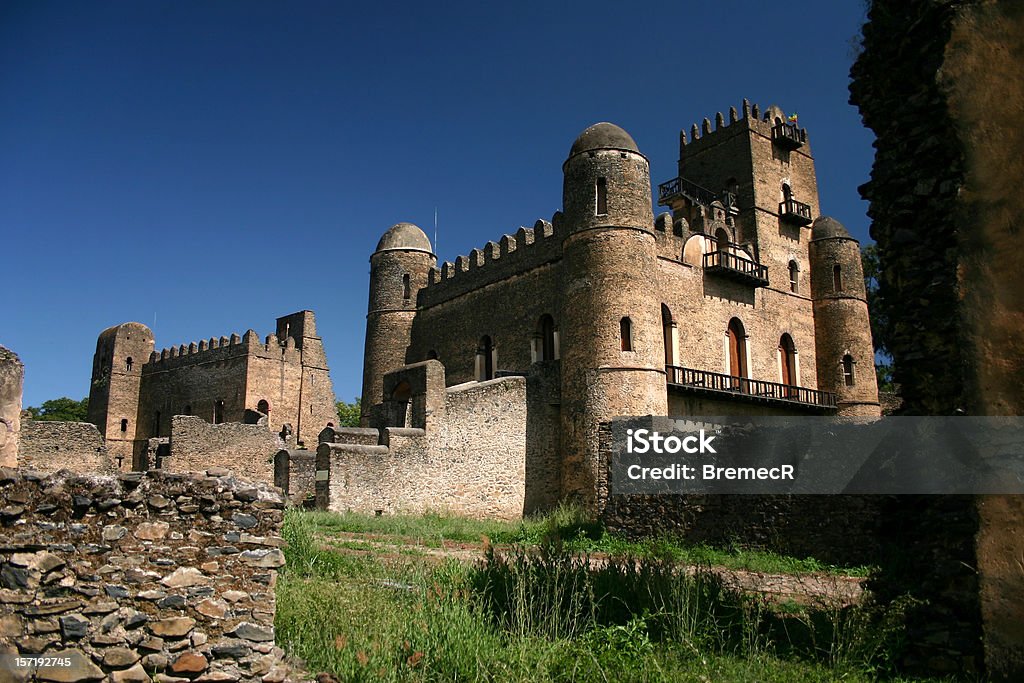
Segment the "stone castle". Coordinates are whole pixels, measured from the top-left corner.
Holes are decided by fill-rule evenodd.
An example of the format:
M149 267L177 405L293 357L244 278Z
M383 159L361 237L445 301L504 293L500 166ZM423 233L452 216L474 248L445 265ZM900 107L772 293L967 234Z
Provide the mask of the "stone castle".
M276 332L261 340L254 331L167 348L156 353L151 329L134 321L106 329L99 335L93 362L88 418L105 438L108 455L119 467L143 470L156 465L152 440L172 439L168 455L184 461L175 450L173 430L189 432L189 441L196 442L197 421L180 419L187 415L229 429L228 423L260 423L265 417L264 436L280 433L282 444L306 440L315 442L317 433L338 417L322 341L317 335L313 311L303 311L276 319ZM276 450L276 442L262 448L265 465L262 478L270 480L269 456ZM222 437L220 444L210 442L207 457L219 449L218 458L231 450ZM256 463L216 463L252 473ZM197 445L195 456L204 458Z
M564 163L563 206L553 217L438 266L429 238L415 225L400 222L385 233L372 255L361 411L363 430L342 431L318 453L318 498L332 507L386 510L452 506L464 512L495 512L494 497L503 490L516 492L497 513L513 517L567 498L598 506L607 477L598 446L601 425L620 415L834 414L867 417L880 413L859 245L836 220L820 216L815 171L806 130L790 122L776 106L764 111L744 104L680 135L678 176L658 187L658 203L671 211L653 217L649 163L628 133L611 123L599 123L579 134ZM490 472L469 478L452 473L466 459Z

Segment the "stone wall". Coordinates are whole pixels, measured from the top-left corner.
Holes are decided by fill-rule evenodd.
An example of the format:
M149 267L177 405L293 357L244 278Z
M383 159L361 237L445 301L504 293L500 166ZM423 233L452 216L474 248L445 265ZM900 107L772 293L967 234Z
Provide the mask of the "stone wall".
M169 471L182 472L197 470L207 467L225 468L265 483L274 483L274 455L286 445L280 436L270 431L264 417L255 425L232 422L220 424L211 424L198 417L181 415L174 415L171 422L170 456L162 460L161 467Z
M17 461L17 467L48 473L56 472L63 469L83 473L98 473L109 472L118 465L108 454L105 441L95 425L88 423L26 420L22 425L20 444Z
M0 652L69 657L72 666L38 673L45 680L77 681L82 680L149 681L151 676L168 681L284 681L283 652L274 645L275 573L284 563L280 534L284 504L280 494L266 486L236 479L223 470L208 470L205 474L131 473L114 476L76 476L65 472L44 477L35 473L0 470L0 522L5 540L0 553Z
M526 377L506 377L479 383L470 383L445 389L443 369L438 361L428 361L403 371L411 376L428 374L432 381L415 383L408 413L415 416L411 427L386 427L381 430L378 445L365 445L363 434L348 434L343 430L338 431L339 442L319 444L317 455L316 499L318 507L338 511L383 512L387 513L437 511L469 516L514 519L523 516L527 466L526 445L527 428ZM385 388L392 378L390 374L384 378Z
M903 400L902 413L1024 415L1024 236L1024 200L1018 186L1024 171L1024 134L1020 130L1024 84L1024 6L1014 1L874 0L864 30L863 51L852 70L851 99L877 137L871 180L860 189L870 202L871 232L879 247L881 299L895 321L888 340ZM905 591L928 601L911 615L911 632L903 664L909 670L1007 680L1024 680L1024 577L1019 562L1024 553L1024 512L1016 498L934 498L902 500L889 512L888 539L903 562L884 568L875 590L893 595Z
M306 450L282 449L275 455L274 464L274 485L282 489L292 505L301 506L312 500L315 495L314 481L316 468L316 455L315 451Z
M24 367L16 354L0 345L0 467L14 467L17 462L21 419Z

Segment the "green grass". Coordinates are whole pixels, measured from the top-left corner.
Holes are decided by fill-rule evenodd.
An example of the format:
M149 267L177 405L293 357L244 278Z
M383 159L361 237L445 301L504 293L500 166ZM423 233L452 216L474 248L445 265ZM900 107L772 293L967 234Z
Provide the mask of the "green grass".
M578 508L561 506L552 512L516 521L478 520L439 514L376 516L358 513L306 512L319 534L346 533L375 534L385 536L399 536L428 547L440 547L445 543L478 543L484 538L495 544L537 544L546 539L559 538L570 548L578 552L658 558L667 558L681 564L721 566L729 569L773 573L818 573L841 576L866 577L873 568L864 566L843 567L822 563L812 558L794 558L766 551L740 548L721 549L705 545L693 545L670 537L633 541L610 533L599 524L588 521Z
M329 671L344 681L614 681L618 682L719 681L870 681L885 664L892 633L872 608L845 608L822 612L794 604L781 611L727 589L711 572L679 573L668 558L615 561L596 566L559 543L546 543L529 552L518 547L500 555L490 553L474 567L450 561L434 567L375 556L345 556L322 546L316 535L325 528L324 515L288 511L285 526L287 564L277 584L276 626L279 645L303 660L310 672ZM399 524L449 538L454 527L467 534L500 524L409 520ZM378 525L374 533L396 533Z

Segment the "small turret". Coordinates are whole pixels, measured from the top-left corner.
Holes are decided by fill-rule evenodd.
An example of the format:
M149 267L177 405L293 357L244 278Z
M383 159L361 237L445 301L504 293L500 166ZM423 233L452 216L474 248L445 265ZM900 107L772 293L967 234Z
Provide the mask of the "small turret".
M874 355L859 244L838 221L824 216L814 220L809 250L811 273L811 293L814 313L818 388L836 394L840 416L878 416L880 412L874 363Z
M368 427L372 407L382 401L383 375L406 365L406 352L411 340L411 330L416 311L418 291L429 284L430 271L436 267L436 259L429 240L420 228L410 223L403 222L395 225L385 232L370 259L371 270L360 423Z

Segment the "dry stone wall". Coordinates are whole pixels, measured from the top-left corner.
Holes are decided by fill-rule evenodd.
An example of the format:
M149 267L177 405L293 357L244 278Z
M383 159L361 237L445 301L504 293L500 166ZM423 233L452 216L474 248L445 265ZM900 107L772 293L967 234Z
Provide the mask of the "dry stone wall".
M274 645L275 574L284 563L280 533L284 503L280 493L265 485L237 479L223 469L182 475L156 471L105 476L79 476L64 471L49 476L0 468L0 653L69 658L70 666L39 671L40 679L60 681L263 681L273 683L287 679L282 650Z
M274 455L286 445L282 439L268 429L265 418L254 425L235 423L211 424L200 418L192 416L177 415L172 418L170 445L170 457L163 459L160 467L177 472L198 470L208 467L220 467L243 473L256 480L268 483L274 482L273 461Z
M116 465L109 456L105 440L95 425L88 423L26 420L22 426L17 462L18 467L48 473L56 472L63 469L83 473L96 473L109 472Z
M0 345L0 466L10 467L15 466L17 460L21 415L24 368L17 354Z

